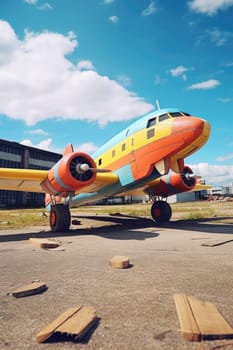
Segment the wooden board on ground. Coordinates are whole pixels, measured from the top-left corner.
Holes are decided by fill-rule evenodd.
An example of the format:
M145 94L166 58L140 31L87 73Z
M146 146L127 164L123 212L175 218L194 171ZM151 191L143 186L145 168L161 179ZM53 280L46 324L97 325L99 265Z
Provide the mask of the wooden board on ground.
M110 263L111 267L116 268L122 269L124 268L128 268L129 266L129 258L124 256L114 256L110 261Z
M18 288L12 291L10 294L17 298L24 297L41 293L48 289L45 283L38 281L36 281Z
M175 303L181 328L182 334L184 338L190 341L198 341L210 339L216 339L233 338L233 328L230 326L217 309L215 305L209 302L203 301L196 298L192 296L187 296L184 294L174 294Z
M36 339L38 343L42 343L54 334L60 333L63 334L74 335L80 340L88 331L94 324L97 320L96 312L93 307L85 306L78 306L80 307L69 308L62 314L37 334Z
M231 242L233 242L233 239L224 239L219 240L212 240L208 242L200 244L203 246L209 247L213 247L225 244Z
M59 246L60 246L59 242L53 241L53 240L37 238L31 238L29 239L32 244L40 248L44 249L55 248Z

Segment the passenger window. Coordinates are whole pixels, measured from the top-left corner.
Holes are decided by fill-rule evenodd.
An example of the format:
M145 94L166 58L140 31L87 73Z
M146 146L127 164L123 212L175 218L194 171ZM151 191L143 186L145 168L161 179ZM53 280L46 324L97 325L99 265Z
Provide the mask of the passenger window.
M116 157L115 156L116 153L114 149L112 152L112 157Z
M153 137L155 134L155 129L153 128L148 130L147 131L147 137L148 139Z
M125 151L126 147L126 145L124 144L122 144L122 151Z
M98 161L98 165L101 165L102 164L102 160L101 157Z

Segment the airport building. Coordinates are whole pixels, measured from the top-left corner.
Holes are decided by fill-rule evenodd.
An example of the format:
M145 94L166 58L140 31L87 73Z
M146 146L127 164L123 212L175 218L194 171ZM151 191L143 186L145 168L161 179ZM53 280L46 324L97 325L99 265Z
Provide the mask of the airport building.
M0 167L7 168L17 168L21 169L24 168L46 170L50 169L61 157L61 154L51 152L24 145L14 142L7 141L0 138ZM44 206L44 194L40 193L22 192L3 190L0 190L0 205L2 208L7 207L37 207Z

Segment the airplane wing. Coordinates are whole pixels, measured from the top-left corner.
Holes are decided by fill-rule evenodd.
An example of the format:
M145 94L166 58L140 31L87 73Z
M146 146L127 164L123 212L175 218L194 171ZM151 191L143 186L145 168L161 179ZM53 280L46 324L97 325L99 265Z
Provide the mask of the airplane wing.
M41 193L46 192L42 185L48 178L49 170L20 169L10 168L0 168L0 190L9 190L31 192L36 192ZM115 183L118 181L118 176L110 171L105 173L97 173L95 179L91 184L87 186L82 188L81 192L89 192L96 191L101 187ZM75 193L79 193L78 189Z
M201 184L202 183L198 183L194 186L195 187L188 192L201 191L211 189L212 187L211 185Z
M0 168L0 189L3 190L25 191L28 192L44 192L40 184L46 178L48 174L47 170L20 169L13 168Z

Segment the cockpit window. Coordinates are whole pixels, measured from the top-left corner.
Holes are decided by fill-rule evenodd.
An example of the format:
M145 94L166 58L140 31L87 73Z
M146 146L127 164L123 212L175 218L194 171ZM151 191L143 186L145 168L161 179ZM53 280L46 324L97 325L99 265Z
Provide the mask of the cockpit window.
M152 127L153 126L156 124L156 117L153 118L148 120L147 127L148 128Z
M181 113L186 116L191 116L189 113L183 112Z
M186 116L190 116L191 115L185 112L169 112L171 113L166 113L156 117L154 117L148 120L147 124L147 128L150 128L156 125L156 123L158 123L171 118L174 118Z
M172 112L170 113L169 113L173 118L186 116L190 116L191 115L185 112Z
M165 120L170 118L168 114L163 114L159 116L159 122L161 122Z
M170 115L174 118L178 117L182 117L184 115L180 112L171 112Z

